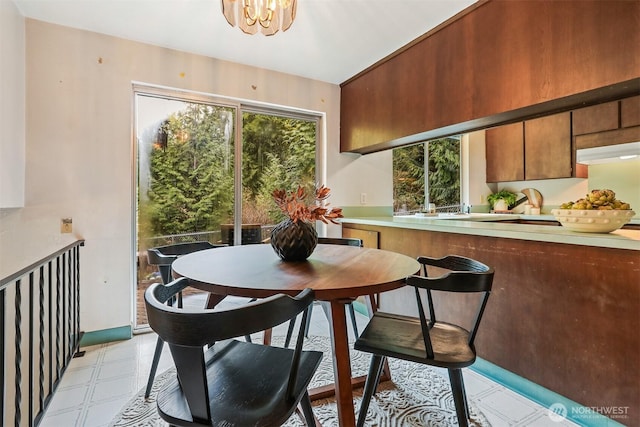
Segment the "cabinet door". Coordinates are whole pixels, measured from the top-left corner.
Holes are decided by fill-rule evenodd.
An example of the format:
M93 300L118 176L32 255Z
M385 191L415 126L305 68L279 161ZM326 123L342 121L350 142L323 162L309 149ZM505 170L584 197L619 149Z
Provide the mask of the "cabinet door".
M520 122L488 129L485 134L486 162L486 182L524 181L524 154L523 123Z
M619 124L619 101L613 101L579 109L573 111L573 135L580 135L617 129Z
M621 127L625 128L635 126L640 126L640 96L636 96L634 97L626 98L621 101Z
M525 180L560 178L572 177L571 114L567 112L526 121L524 125L525 129Z

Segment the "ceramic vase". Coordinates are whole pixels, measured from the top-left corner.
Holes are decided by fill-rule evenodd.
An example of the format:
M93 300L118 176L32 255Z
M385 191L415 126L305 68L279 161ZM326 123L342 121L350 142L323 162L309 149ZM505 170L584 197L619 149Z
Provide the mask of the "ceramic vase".
M494 206L494 211L507 211L509 207L508 203L503 199L499 199L495 201Z
M307 259L313 252L317 244L317 233L313 225L304 221L299 221L295 222L290 219L285 219L274 228L271 233L271 244L277 255L285 261L302 261Z

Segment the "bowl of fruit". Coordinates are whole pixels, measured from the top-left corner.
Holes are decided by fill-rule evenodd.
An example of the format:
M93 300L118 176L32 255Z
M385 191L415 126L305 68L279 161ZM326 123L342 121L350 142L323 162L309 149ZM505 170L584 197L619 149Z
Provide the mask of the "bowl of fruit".
M608 233L616 230L628 223L635 214L628 203L616 199L614 191L606 189L604 190L593 190L589 193L585 197L574 202L563 203L559 209L553 209L552 213L562 226L573 231L595 233Z

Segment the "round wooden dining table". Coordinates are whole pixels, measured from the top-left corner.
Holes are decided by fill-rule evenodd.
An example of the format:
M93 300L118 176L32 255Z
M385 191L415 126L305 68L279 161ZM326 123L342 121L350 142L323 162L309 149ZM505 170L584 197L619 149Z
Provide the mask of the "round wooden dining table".
M352 386L352 380L345 310L345 305L360 296L369 296L404 286L406 277L419 272L420 266L416 260L405 255L383 250L342 245L319 244L307 261L288 262L282 261L268 244L251 245L233 246L200 251L179 257L172 265L174 277L188 277L192 286L222 298L228 295L252 298L264 298L280 293L295 295L307 288L314 289L315 299L324 302L330 326L335 385L335 392L340 426L355 426ZM376 307L369 303L370 316Z

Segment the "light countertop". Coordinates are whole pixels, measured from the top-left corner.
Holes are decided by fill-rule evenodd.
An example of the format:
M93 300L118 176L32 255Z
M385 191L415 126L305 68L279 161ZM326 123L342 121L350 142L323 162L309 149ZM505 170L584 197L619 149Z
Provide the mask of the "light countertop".
M610 233L587 233L571 231L561 226L526 224L503 223L499 220L513 220L518 219L555 221L554 217L550 215L487 214L463 214L457 215L430 217L419 217L414 215L400 216L344 218L340 222L346 223L412 229L439 232L452 233L557 243L634 250L640 250L640 230L620 229Z

